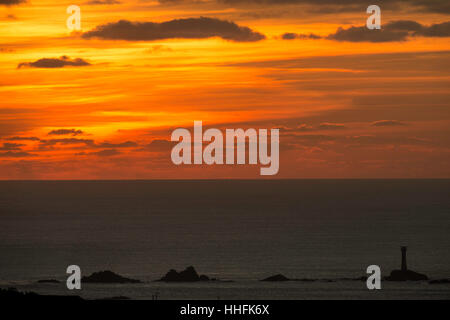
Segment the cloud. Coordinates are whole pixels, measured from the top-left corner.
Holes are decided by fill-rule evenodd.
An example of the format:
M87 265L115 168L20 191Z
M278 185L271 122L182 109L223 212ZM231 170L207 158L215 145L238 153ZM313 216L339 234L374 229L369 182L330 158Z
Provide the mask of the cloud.
M83 152L77 153L74 155L79 156L89 156L91 155L103 157L113 156L116 155L121 154L121 152L115 149L106 149L104 150L103 150L95 152Z
M287 126L289 127L278 126L278 128L282 128L283 132L296 133L300 133L316 131L329 130L340 130L347 129L347 128L344 124L336 123L325 122L314 126L305 124L301 124L294 127ZM313 135L316 136L318 135Z
M87 147L97 149L97 148L106 149L129 148L137 147L138 145L137 143L132 141L128 141L120 143L111 143L107 142L97 143L91 139L69 138L63 138L59 139L55 139L41 140L39 146L40 149L44 149L48 147L52 147L56 145L84 145Z
M319 129L326 130L337 130L346 129L346 126L342 124L336 123L322 123L319 125Z
M6 152L0 153L0 157L9 157L13 158L26 157L33 156L35 155L27 152L17 152L10 151Z
M264 35L254 31L247 27L238 25L233 22L216 19L214 18L201 17L197 18L178 19L160 23L148 22L134 22L123 20L98 26L94 29L83 34L82 37L86 39L97 38L111 40L144 41L149 41L165 39L202 39L215 37L219 37L226 40L238 42L251 42L265 39Z
M409 34L407 31L386 31L386 29L376 30L370 30L365 26L358 27L352 26L351 28L345 29L341 27L333 34L328 35L328 39L332 40L354 42L382 42L405 41Z
M91 64L81 58L71 59L67 56L63 56L59 58L43 58L33 62L24 62L19 64L17 68L29 67L34 68L62 68L68 66L82 67L83 66L90 66Z
M0 147L0 150L5 151L21 150L21 147L26 145L22 144L12 143L3 143L3 145L4 146Z
M217 0L218 2L233 5L255 4L259 6L264 5L292 5L296 4L303 5L309 5L314 8L317 12L330 13L338 11L343 12L347 11L351 12L360 9L363 13L370 3L365 0L343 0L339 1L333 0ZM411 7L414 11L441 13L441 14L450 13L450 2L447 0L391 0L387 1L378 1L377 4L384 8L399 10L399 6L407 9ZM172 2L183 2L183 0L158 0L162 3ZM184 2L193 2L197 0L186 0Z
M119 143L114 143L104 142L97 145L96 146L96 147L103 148L127 148L136 147L139 145L135 142L131 141L125 141L127 142Z
M427 26L411 20L400 20L390 22L382 26L381 30L369 30L366 26L352 27L345 29L341 27L333 34L328 35L327 39L340 41L359 42L386 42L405 41L410 37L422 36L427 37L450 37L450 22L446 22Z
M148 151L153 152L164 152L169 151L175 146L177 142L173 142L168 140L159 139L155 139L148 144L147 149Z
M318 35L312 33L308 34L303 34L289 33L285 33L280 37L284 40L304 39L321 39L322 37Z
M8 6L21 4L26 2L26 0L0 0L0 5L4 5Z
M111 156L118 155L121 153L118 150L114 149L106 149L101 151L89 153L92 155L94 155L102 157L106 157Z
M415 33L415 35L428 37L450 37L450 21L438 24L434 24L428 27L424 27L419 30Z
M116 0L92 0L85 3L88 5L108 5L121 4L121 2Z
M37 137L29 137L13 136L15 137L10 137L5 139L5 140L12 141L39 141L41 140Z
M370 124L373 126L379 127L386 126L405 126L406 124L402 122L395 120L378 120L380 121L375 121Z
M314 130L313 127L306 124L301 124L295 128L295 131L301 132L312 131Z
M48 135L70 135L74 136L81 135L84 133L82 130L70 129L56 129L58 130L53 130L48 133Z
M66 145L83 144L89 146L93 146L95 145L94 140L87 139L69 138L64 138L60 139L41 140L40 145L42 147L53 146L57 144Z

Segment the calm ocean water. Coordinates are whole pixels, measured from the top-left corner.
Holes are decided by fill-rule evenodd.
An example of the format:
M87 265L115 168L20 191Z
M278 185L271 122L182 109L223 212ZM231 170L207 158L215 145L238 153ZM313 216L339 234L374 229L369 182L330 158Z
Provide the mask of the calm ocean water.
M408 245L408 267L433 279L450 278L450 180L278 180L272 181L6 181L0 182L0 285L46 293L68 294L64 285L35 284L35 280L53 278L64 280L66 266L73 264L80 265L84 276L96 271L109 269L122 275L147 281L139 285L84 285L82 292L75 292L91 299L123 294L133 298L149 298L157 291L161 299L238 299L243 298L266 299L333 298L450 298L450 285L431 285L426 282L414 283L382 283L383 290L369 293L364 282L338 280L342 278L355 278L364 275L368 265L378 264L384 277L400 265L400 245ZM173 268L178 270L194 265L199 273L235 282L229 283L165 284L152 282ZM335 282L317 282L263 283L255 281L279 273L293 278L330 279Z

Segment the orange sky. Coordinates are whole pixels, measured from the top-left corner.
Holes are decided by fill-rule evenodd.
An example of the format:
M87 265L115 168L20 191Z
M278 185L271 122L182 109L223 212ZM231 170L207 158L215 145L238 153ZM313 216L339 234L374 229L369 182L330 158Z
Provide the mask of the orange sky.
M276 178L450 178L450 92L450 64L449 17L445 10L407 6L381 7L383 25L400 20L414 21L422 25L421 31L408 29L409 35L403 39L380 42L336 39L331 36L339 27L364 26L367 16L364 1L347 1L357 6L333 6L330 1L293 1L289 4L249 3L216 0L204 1L105 1L111 4L94 4L90 1L74 2L35 0L13 5L7 0L0 1L0 179L126 179L181 178L259 178L259 166L173 166L170 159L170 133L177 127L192 128L193 120L203 120L204 126L222 128L280 128L280 171ZM137 22L159 22L204 17L234 22L266 37L258 41L230 41L219 36L202 39L180 37L155 40L115 40L82 37L82 34L108 23L114 23L121 19ZM82 14L82 32L71 35L66 26L66 7L71 4L80 5ZM69 61L79 58L90 65L55 68L35 67L32 63L44 58L59 58L63 56ZM282 39L283 33L316 34L320 39ZM437 34L428 26L439 23ZM403 30L386 31L395 36Z

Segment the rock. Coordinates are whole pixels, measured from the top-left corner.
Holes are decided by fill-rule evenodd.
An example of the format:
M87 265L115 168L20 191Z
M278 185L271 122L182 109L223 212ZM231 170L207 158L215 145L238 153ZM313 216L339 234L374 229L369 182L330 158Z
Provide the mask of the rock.
M211 279L205 275L201 275L199 276L194 268L194 267L191 266L187 268L184 271L178 272L176 270L172 269L163 277L158 281L169 282L191 282L206 281L210 281Z
M80 280L85 283L141 283L141 281L139 280L131 279L124 277L121 276L111 271L101 271L99 272L95 272L89 276L85 277L84 277Z
M304 282L315 282L320 280L318 279L302 278L300 279L293 279L293 281Z
M415 272L411 270L393 270L390 275L390 276L386 277L385 280L390 281L417 281L428 280L428 278L426 275Z
M428 282L431 284L450 284L450 279L438 279L436 280L432 280Z
M38 280L37 283L46 283L57 284L61 282L55 279L44 279L42 280Z
M115 297L110 297L102 299L100 300L107 300L105 301L114 300L130 300L130 298L126 296L113 296Z
M271 276L260 281L271 282L275 282L290 281L290 279L281 274L276 274L278 275Z
M77 302L81 302L84 300L78 296L74 296L68 295L70 296L48 295L42 295L32 292L22 292L16 291L18 290L14 288L2 289L0 287L0 300L2 303L13 302L68 302L72 303Z

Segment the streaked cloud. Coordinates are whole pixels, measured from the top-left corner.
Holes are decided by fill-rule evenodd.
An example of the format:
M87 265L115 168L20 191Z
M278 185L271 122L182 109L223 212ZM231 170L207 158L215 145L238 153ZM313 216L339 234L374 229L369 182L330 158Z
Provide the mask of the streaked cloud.
M21 150L21 147L25 146L24 144L10 143L3 143L3 146L0 147L0 150L5 151Z
M405 126L406 124L400 121L396 120L378 120L380 121L375 121L370 124L373 126L379 127L390 126Z
M121 4L122 2L115 0L92 0L85 3L88 5L108 5Z
M82 130L70 129L57 129L49 132L48 135L70 135L74 136L81 135L84 133Z
M343 124L338 123L334 123L324 122L326 123L322 123L319 125L319 129L326 130L339 130L346 129L346 126Z
M1 152L0 154L0 158L20 158L25 157L36 156L33 154L28 152L18 151L20 152L8 151L6 152Z
M10 137L5 139L5 140L10 141L39 141L41 140L37 137L29 137L23 136L25 137L19 136L13 136L15 137Z

